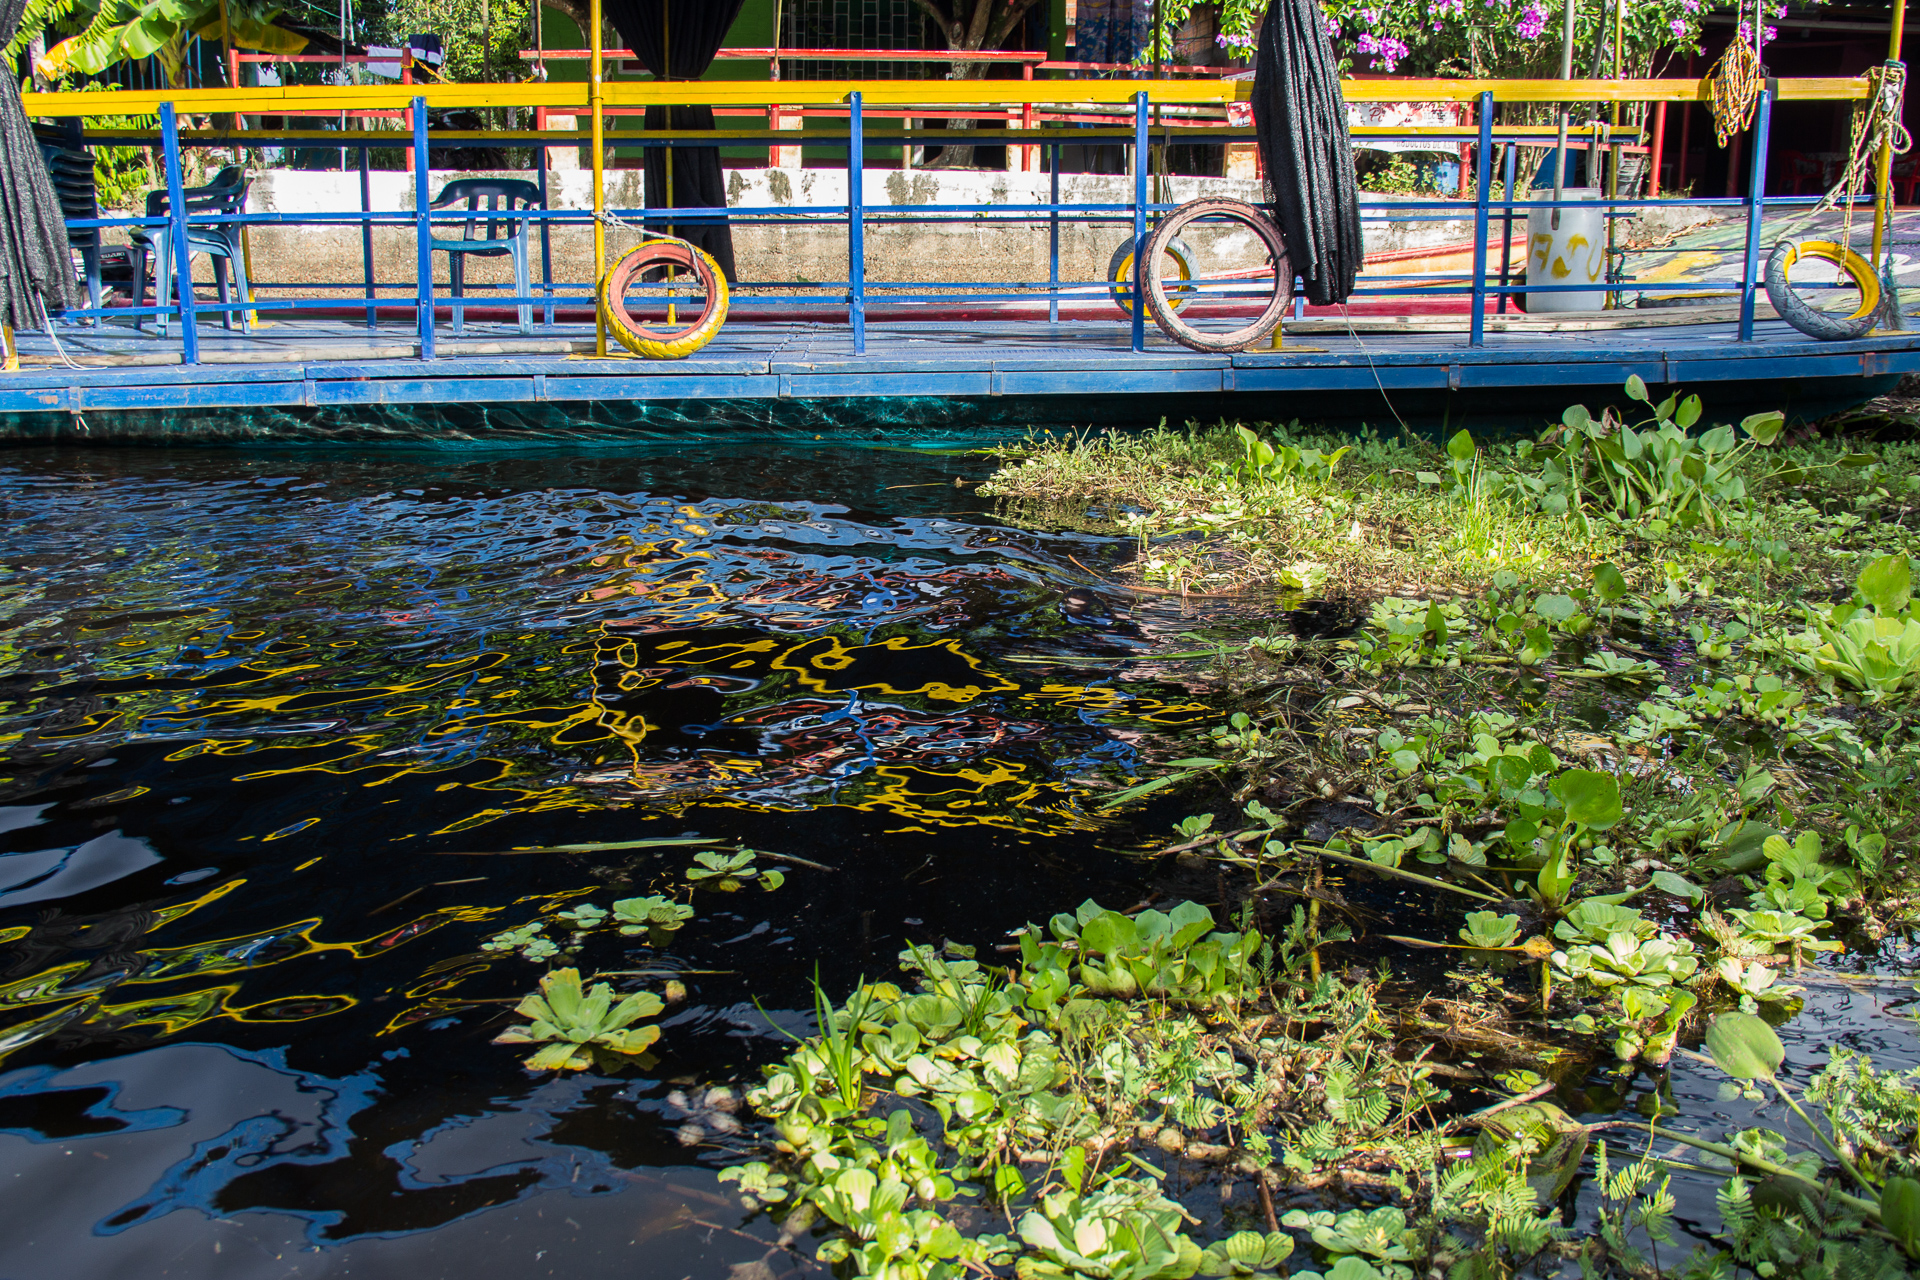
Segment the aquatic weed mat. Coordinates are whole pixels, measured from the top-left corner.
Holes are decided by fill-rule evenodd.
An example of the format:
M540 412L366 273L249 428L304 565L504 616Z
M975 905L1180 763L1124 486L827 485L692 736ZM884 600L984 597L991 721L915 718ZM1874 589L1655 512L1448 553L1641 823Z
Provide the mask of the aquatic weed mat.
M1286 917L1297 947L1333 936L1333 954L1372 962L1387 947L1454 955L1444 980L1400 988L1397 1017L1426 1044L1438 1076L1516 1094L1534 1146L1524 1167L1541 1204L1566 1188L1599 1129L1576 1118L1597 1097L1656 1121L1675 1112L1663 1098L1713 1028L1726 1029L1712 1058L1755 1082L1774 1077L1777 1045L1746 1059L1727 1046L1737 1028L1758 1044L1799 1010L1793 977L1830 952L1906 965L1879 941L1912 915L1911 694L1920 673L1920 619L1911 601L1914 451L1847 438L1783 438L1779 414L1714 428L1695 398L1652 403L1633 381L1621 399L1643 405L1633 416L1575 408L1539 439L1493 446L1462 430L1441 445L1264 426L1031 440L989 485L1011 518L1040 528L1126 529L1142 549L1121 589L1196 597L1279 592L1265 632L1218 635L1213 681L1235 713L1204 748L1125 794L1185 793L1193 810L1173 848L1258 921ZM1815 1214L1752 1209L1747 1184L1675 1158L1706 1139L1642 1130L1665 1160L1598 1167L1571 1240L1501 1222L1524 1202L1464 1210L1438 1172L1422 1185L1402 1157L1394 1190L1408 1261L1542 1269L1573 1259L1637 1275L1665 1243L1669 1268L1905 1268L1898 1255L1877 1252L1882 1208L1900 1216L1914 1163L1909 1137L1871 1146L1884 1163L1868 1169L1845 1117L1856 1082L1839 1054L1813 1084L1840 1129L1787 1173L1764 1136L1711 1145L1728 1170L1766 1181L1830 1173L1853 1188ZM1450 925L1355 898L1353 885L1385 877L1456 903ZM1669 1218L1693 1178L1688 1230L1706 1249L1675 1262ZM1387 1256L1314 1233L1316 1257ZM1911 1111L1911 1081L1897 1082L1896 1105ZM1895 1061L1912 1062L1903 1024ZM1455 1246L1433 1233L1468 1226Z

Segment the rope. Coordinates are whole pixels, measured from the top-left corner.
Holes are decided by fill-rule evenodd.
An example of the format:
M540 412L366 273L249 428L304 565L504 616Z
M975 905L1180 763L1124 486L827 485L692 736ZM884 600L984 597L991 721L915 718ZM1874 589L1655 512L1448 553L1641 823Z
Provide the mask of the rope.
M1760 3L1756 0L1754 16L1748 24L1751 30L1751 41L1735 39L1708 73L1711 92L1711 107L1719 147L1726 149L1735 136L1746 131L1752 124L1766 74L1759 58L1761 23Z
M51 341L55 351L64 365L70 369L80 369L85 368L69 356L54 330L44 299L39 293L35 292L33 296L39 310L44 329Z
M1869 70L1872 92L1866 100L1856 103L1851 115L1848 158L1838 181L1808 216L1814 216L1844 204L1843 229L1838 242L1850 245L1852 223L1857 199L1863 193L1882 146L1890 144L1893 156L1907 155L1914 141L1901 120L1907 70L1904 62L1890 61Z

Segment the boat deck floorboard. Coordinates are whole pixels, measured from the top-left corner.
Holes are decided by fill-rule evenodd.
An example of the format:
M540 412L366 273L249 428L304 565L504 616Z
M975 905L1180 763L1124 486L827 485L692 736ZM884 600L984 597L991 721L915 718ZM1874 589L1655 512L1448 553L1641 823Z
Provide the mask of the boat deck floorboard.
M966 322L891 321L869 325L865 353L857 353L845 322L732 323L696 355L678 362L592 356L592 326L558 325L521 336L513 326L469 323L461 337L442 329L436 336L436 359L422 360L413 328L332 320L278 321L249 335L203 325L198 364L181 364L179 340L117 324L62 328L58 350L46 334L20 334L23 369L0 376L0 412L15 414L288 406L923 396L984 397L1618 386L1631 373L1651 384L1725 383L1785 379L1862 379L1920 371L1920 331L1887 333L1849 342L1816 342L1776 320L1758 320L1753 342L1740 343L1732 322L1705 319L1643 327L1490 325L1483 347L1470 346L1462 317L1457 327L1307 323L1282 349L1213 355L1186 350L1150 329L1145 351L1133 352L1124 322L1017 320Z

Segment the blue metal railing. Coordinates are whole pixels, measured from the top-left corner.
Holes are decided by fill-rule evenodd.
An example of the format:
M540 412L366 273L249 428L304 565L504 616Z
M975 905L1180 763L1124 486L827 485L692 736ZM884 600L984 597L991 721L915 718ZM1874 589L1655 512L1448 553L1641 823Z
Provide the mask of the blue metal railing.
M755 301L846 307L853 350L865 352L870 294L897 301L984 302L1046 298L1049 321L1059 321L1061 299L1113 288L1111 281L1061 279L1061 227L1070 223L1126 225L1139 244L1152 217L1177 207L1148 200L1148 164L1136 159L1130 202L1061 204L1059 150L1076 139L1040 144L1049 159L1049 196L1046 204L929 204L868 211L863 190L865 146L888 138L866 131L860 93L848 99L847 203L798 209L782 206L612 210L624 220L691 225L724 221L737 225L846 225L848 273L847 281L758 281L744 288L793 290L788 295L756 293ZM470 221L473 212L430 209L431 147L470 145L464 140L433 141L424 98L414 98L411 113L413 210L372 210L369 149L404 145L408 135L396 134L392 142L349 141L359 152L360 210L318 214L188 214L184 203L179 128L173 103L161 104L159 120L170 212L166 219L106 218L71 221L70 227L148 227L170 237L179 299L168 307L70 309L66 318L179 316L184 363L201 358L197 317L201 312L339 310L340 298L241 299L227 304L194 298L187 238L192 224L359 226L364 280L323 285L250 283L253 291L359 287L369 328L379 323L381 290L410 291L422 359L434 359L436 294L432 274L432 226ZM1620 278L1593 284L1515 284L1510 277L1514 218L1529 210L1593 206L1588 201L1515 200L1516 155L1520 145L1544 146L1542 138L1495 129L1492 92L1480 95L1473 200L1368 201L1360 206L1367 222L1473 222L1472 268L1463 282L1459 272L1407 273L1355 290L1355 297L1466 297L1469 301L1469 346L1484 346L1489 301L1503 314L1514 297L1547 293L1620 291ZM975 223L981 219L1048 226L1048 275L1045 282L876 282L866 279L867 223ZM1762 219L1770 208L1812 206L1815 197L1765 197L1766 158L1773 94L1764 91L1757 106L1748 195L1721 199L1618 199L1606 201L1607 217L1629 217L1644 209L1678 205L1739 208L1747 221L1738 287L1740 341L1752 342L1759 281ZM551 327L559 302L593 299L593 284L554 282L550 233L555 226L592 225L590 210L518 209L512 215L540 228L540 280L535 293L500 297L502 286L475 284L490 306L536 306ZM380 285L375 276L373 229L412 226L417 248L415 282ZM1271 296L1265 281L1212 280L1182 283L1189 295L1215 301ZM1132 145L1142 158L1150 147L1148 95L1134 96ZM1146 312L1129 298L1131 349L1145 350ZM1662 283L1663 291L1722 293L1732 285L1724 281ZM650 139L643 135L621 138L623 146L712 146L697 139ZM1504 140L1504 199L1494 200L1493 151ZM1492 279L1488 259L1496 217L1503 226L1498 279ZM239 140L251 146L285 142L270 133L252 132ZM543 200L548 191L544 158L536 168ZM537 142L536 150L579 143ZM769 130L770 144L791 138Z

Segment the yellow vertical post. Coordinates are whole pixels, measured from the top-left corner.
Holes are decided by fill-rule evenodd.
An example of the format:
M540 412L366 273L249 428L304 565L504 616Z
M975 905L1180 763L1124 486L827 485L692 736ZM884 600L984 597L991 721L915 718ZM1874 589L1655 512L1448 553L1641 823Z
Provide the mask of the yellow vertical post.
M606 258L604 175L604 150L602 0L590 0L590 97L592 164L592 193L596 315L596 354L603 357L608 354L605 312L599 304L600 287L603 282Z
M1876 163L1877 192L1870 261L1879 269L1885 232L1890 220L1893 205L1890 172L1892 160L1891 135L1882 141ZM1906 0L1898 0L1893 9L1888 61L1901 61L1906 5Z

